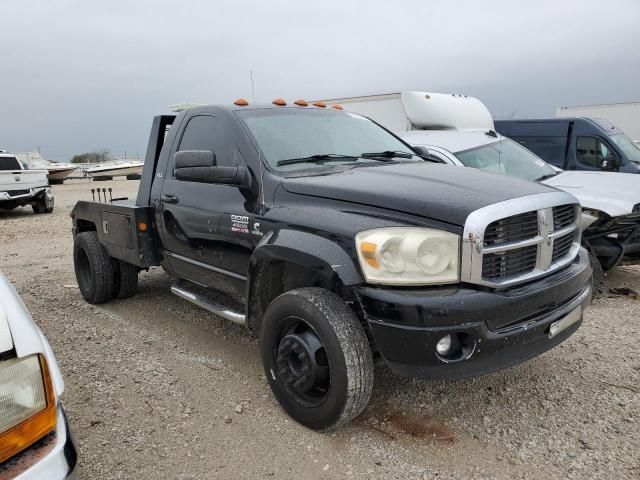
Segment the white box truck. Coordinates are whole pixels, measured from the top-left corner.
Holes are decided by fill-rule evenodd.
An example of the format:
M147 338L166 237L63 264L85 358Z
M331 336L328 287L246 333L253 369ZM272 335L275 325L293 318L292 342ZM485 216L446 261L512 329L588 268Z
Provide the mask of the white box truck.
M450 129L461 130L494 129L494 124L491 115L482 102L476 98L465 95L411 91L406 92L366 96L330 99L322 101L327 104L340 104L347 111L369 117L386 128L394 132L421 129L437 130Z

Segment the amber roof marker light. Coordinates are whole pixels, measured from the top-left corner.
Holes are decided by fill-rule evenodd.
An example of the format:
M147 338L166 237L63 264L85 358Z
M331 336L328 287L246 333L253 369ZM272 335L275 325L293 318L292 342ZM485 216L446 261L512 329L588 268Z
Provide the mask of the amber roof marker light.
M234 101L234 103L235 105L240 106L248 106L249 104L249 103L246 99L242 98L239 98Z
M308 104L305 100L301 99L299 99L295 101L294 104L300 106L308 106Z
M277 98L272 101L272 102L274 105L281 106L286 106L287 104L285 100L281 98Z
M320 108L326 108L326 104L324 102L318 101L316 102L314 102L313 105Z
M338 104L335 104L331 106L331 108L339 110L343 110L343 107L342 106Z

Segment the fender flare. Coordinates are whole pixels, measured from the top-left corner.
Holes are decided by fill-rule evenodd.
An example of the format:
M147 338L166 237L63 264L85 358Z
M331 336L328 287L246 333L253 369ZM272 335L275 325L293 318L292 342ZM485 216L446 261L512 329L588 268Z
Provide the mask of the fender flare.
M254 331L260 322L255 317L257 311L264 310L267 306L253 305L252 300L256 292L260 287L260 275L265 263L280 262L313 270L324 285L334 291L338 291L343 288L363 283L363 277L358 266L344 246L339 243L339 239L333 239L320 236L311 232L284 229L270 232L263 237L256 247L250 259L249 272L247 286L247 301L248 327Z

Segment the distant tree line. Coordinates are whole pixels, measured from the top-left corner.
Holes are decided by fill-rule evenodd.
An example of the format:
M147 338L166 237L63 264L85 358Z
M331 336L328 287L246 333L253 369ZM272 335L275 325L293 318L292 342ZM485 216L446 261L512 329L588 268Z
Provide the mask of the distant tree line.
M71 163L100 163L109 160L109 150L103 149L104 150L90 152L74 155L71 160Z

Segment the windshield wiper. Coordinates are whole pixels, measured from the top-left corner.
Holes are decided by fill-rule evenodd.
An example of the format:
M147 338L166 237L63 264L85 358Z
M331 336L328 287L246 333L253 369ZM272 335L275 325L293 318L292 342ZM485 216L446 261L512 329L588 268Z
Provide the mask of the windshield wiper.
M359 157L351 155L329 154L319 154L317 155L312 155L307 157L295 158L281 160L276 163L277 166L281 166L302 163L322 163L328 161L335 160L354 159L358 159Z
M394 151L386 150L388 151L376 152L366 152L361 154L360 157L364 158L373 159L382 159L382 158L390 160L394 158L411 158L418 155L408 152L398 151Z

